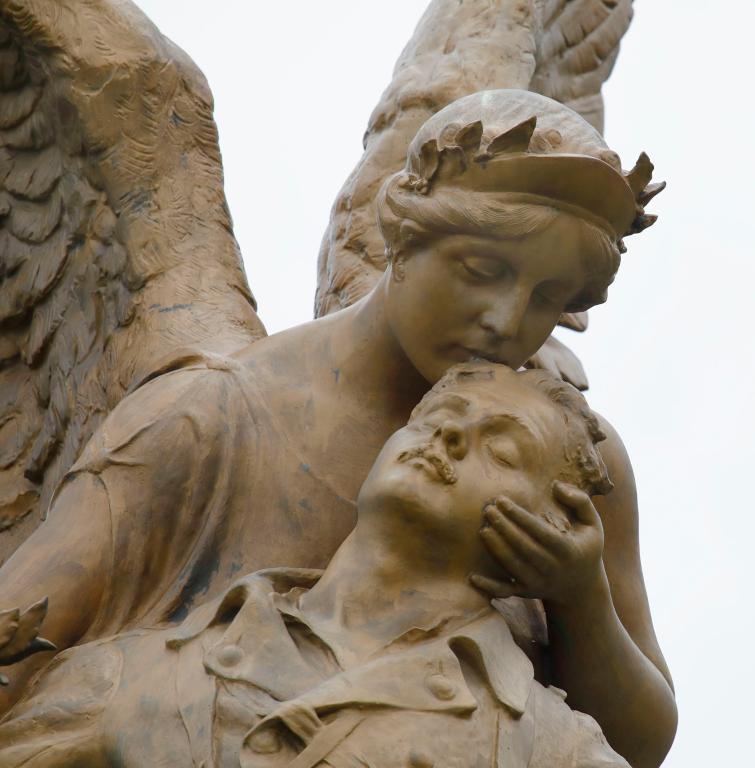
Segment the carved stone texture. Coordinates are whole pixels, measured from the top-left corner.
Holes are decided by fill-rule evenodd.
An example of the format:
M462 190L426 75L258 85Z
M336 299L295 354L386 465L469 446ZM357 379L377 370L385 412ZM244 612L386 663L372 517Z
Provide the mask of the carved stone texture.
M130 3L104 0L1 1L0 10L0 531L0 562L37 524L59 482L104 417L125 394L158 371L180 363L188 348L211 339L215 350L233 350L264 334L248 289L223 192L222 170L209 88L199 70Z
M606 493L611 485L596 443L603 438L596 419L577 390L541 371L516 373L503 366L477 364L454 367L419 404L408 425L388 439L361 491L356 526L324 572L276 568L244 577L213 602L196 609L178 628L136 633L78 648L46 673L0 727L0 762L4 767L73 768L117 765L126 768L155 765L236 767L369 765L378 768L452 766L516 768L628 768L628 763L609 746L594 719L567 706L564 692L536 681L531 639L516 635L515 615L533 617L530 601L511 599L497 611L468 580L468 572L495 573L485 539L478 535L482 511L493 493L537 511L531 520L549 536L575 542L583 533L550 495L553 477L589 493Z
M433 0L396 65L392 81L371 116L364 138L365 153L336 199L320 251L315 312L318 317L351 304L372 289L386 265L383 242L377 229L375 202L383 181L403 165L409 143L426 119L456 99L478 91L501 88L529 89L560 101L578 111L601 132L603 127L602 85L611 73L622 38L632 18L632 0L467 0ZM564 317L565 326L584 331L585 317Z
M109 747L91 756L91 724L105 714L122 681L149 687L158 702L134 694L128 719L138 729L120 762L182 764L182 759L136 758L150 744L143 717L170 748L170 729L157 726L161 693L182 695L159 633L146 632L152 650L130 652L104 638L194 621L243 574L271 567L322 568L335 560L301 605L344 668L357 668L401 616L446 640L445 613L435 598L489 613L489 596L538 601L519 611L502 609L507 628L534 657L506 656L505 670L530 669L541 683L554 682L600 723L612 745L638 766L657 766L670 745L676 716L669 675L653 631L638 554L636 493L627 456L611 427L582 412L583 400L563 382L513 374L537 353L563 314L602 301L619 265L623 238L654 223L643 207L661 187L649 185L653 165L644 155L627 175L595 127L559 102L523 89L484 90L453 101L440 111L398 107L384 122L417 130L404 161L375 200L389 265L364 299L306 325L264 339L230 228L210 97L200 73L126 0L1 0L0 237L3 241L0 300L4 363L0 368L0 499L18 537L35 524L31 511L51 500L49 514L0 568L0 659L11 685L0 691L0 711L27 697L4 723L2 765L27 762L23 750L48 740L40 760L109 765ZM546 5L487 3L433 4L417 39L453 40L460 50L476 39L474 18L496 22L526 55L503 58L507 66L525 61L533 78L546 29L565 34L564 60L591 44L590 28L618 30L628 3L574 1ZM496 421L524 428L483 453L466 405L430 430L430 414L418 405L432 384L457 386L476 366L445 379L449 367L482 359L509 367L486 369L511 411ZM217 685L243 697L244 707L224 698L218 717L230 717L229 764L248 760L242 744L248 712L269 713L304 690L270 701L233 684L242 678L209 676L202 660L189 662L191 697L180 716L207 715ZM340 549L380 478L393 475L376 458L414 411L397 473L406 493L396 515L366 515L378 529ZM583 423L590 435L576 455L554 450L547 436ZM44 617L43 635L62 650L32 693L24 686L50 659L34 641ZM375 559L396 592L384 617L377 576L357 573ZM560 763L559 738L581 728L570 710L558 705L568 724L546 718ZM305 743L317 723L311 709L294 712L292 732ZM217 664L232 667L244 652L241 633L218 650ZM422 695L451 702L452 688L434 672ZM200 626L200 651L234 615L221 612L216 623ZM577 79L593 88L613 57L597 53L595 68ZM363 606L368 624L338 623L342 605ZM402 595L421 594L426 582L434 593L405 614L397 610ZM284 634L244 639L274 655ZM498 62L484 32L471 60ZM609 764L621 764L591 725L591 742ZM617 487L603 499L610 486L593 445L604 432L603 457ZM191 741L215 732L204 720L179 732ZM546 449L535 459L520 452L532 431ZM541 414L570 402L582 404L556 423ZM508 724L505 697L482 711ZM543 382L547 397L532 400L523 382ZM499 487L533 491L517 500L498 498ZM419 432L443 449L416 453ZM475 665L460 645L447 663ZM471 586L469 557L485 555ZM365 586L369 595L341 600L348 590ZM419 565L442 565L429 581ZM264 753L276 739L263 734L257 741ZM375 146L390 136L389 127L375 132ZM413 78L399 69L400 93ZM416 80L421 92L433 76L426 72ZM225 750L223 721L214 748ZM416 753L409 763L427 764L427 753ZM469 88L488 87L473 74ZM599 10L581 20L577 8ZM320 683L336 677L321 668Z
M180 364L200 347L220 353L237 349L264 335L242 268L222 188L222 171L209 89L198 69L127 0L1 1L0 11L0 429L0 562L37 526L63 476L106 415L124 395L157 372ZM531 87L565 100L599 122L601 84L610 71L620 38L631 16L631 0L529 0L457 3L445 0L432 3L397 67L395 78L369 123L366 156L338 199L320 262L318 315L346 305L367 291L385 266L374 217L374 194L383 179L399 167L411 135L427 116L461 95L488 87ZM578 359L551 342L535 360L582 387L587 382ZM571 315L563 323L583 329L587 318Z

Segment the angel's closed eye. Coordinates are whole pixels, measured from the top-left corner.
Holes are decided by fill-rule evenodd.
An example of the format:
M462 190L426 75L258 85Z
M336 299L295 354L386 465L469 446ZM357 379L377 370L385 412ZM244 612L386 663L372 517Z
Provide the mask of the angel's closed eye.
M505 262L498 258L490 256L478 256L472 255L459 257L459 261L464 270L470 275L478 279L496 279L502 277L508 271L508 267Z

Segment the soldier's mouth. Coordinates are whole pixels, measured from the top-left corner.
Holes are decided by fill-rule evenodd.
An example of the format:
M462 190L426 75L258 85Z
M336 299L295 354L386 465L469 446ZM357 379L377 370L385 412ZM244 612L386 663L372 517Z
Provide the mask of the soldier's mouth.
M442 482L449 485L457 482L458 478L456 473L453 467L439 455L426 446L419 446L419 447L408 449L400 453L397 460L402 463L414 460L420 460L432 470Z

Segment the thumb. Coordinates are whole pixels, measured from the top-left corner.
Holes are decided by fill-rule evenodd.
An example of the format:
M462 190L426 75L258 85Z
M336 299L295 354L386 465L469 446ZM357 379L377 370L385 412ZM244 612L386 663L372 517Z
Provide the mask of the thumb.
M556 500L571 510L578 521L584 525L593 526L601 525L601 521L598 513L589 495L579 488L573 485L556 480L553 484L553 493Z

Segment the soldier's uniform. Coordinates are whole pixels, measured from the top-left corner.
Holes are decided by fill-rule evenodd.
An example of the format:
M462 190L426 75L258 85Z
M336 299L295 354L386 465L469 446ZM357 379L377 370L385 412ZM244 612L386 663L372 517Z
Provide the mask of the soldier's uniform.
M151 766L212 768L366 768L628 768L628 764L609 747L594 719L568 708L562 692L535 682L532 663L515 642L504 618L491 608L462 626L441 622L433 629L409 632L366 661L344 669L339 649L318 636L298 610L298 598L318 579L319 571L277 570L256 573L238 582L219 599L194 611L178 629L144 631L86 645L61 654L31 692L0 724L0 767L145 768Z

